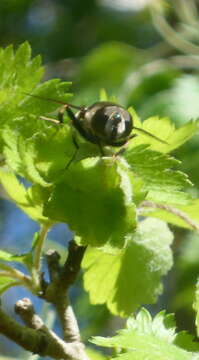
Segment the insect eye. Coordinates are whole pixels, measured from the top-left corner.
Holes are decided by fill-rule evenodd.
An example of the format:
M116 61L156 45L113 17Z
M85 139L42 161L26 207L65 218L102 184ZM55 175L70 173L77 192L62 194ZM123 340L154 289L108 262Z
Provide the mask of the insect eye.
M116 122L120 122L122 119L122 118L120 113L114 113L111 117L112 119L118 121Z

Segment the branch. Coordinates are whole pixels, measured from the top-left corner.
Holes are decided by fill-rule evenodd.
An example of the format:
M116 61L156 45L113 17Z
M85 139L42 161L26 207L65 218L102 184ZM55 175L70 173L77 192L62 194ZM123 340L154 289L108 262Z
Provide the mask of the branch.
M78 360L87 360L84 350L83 345L78 344L74 343L66 343L61 339L53 332L48 330L41 319L35 313L33 307L29 299L24 299L16 304L16 310L17 312L28 326L24 326L18 323L14 320L1 309L0 310L0 333L5 336L12 340L20 346L21 346L28 351L39 354L41 356L48 356L55 359Z
M64 282L64 286L66 290L74 283L77 277L81 267L81 262L83 258L86 248L86 246L78 246L74 240L72 240L69 245L68 252L68 256L63 268L63 270L60 279L60 283Z
M54 252L48 252L47 257L49 272L51 283L47 287L42 297L54 305L58 313L63 331L64 336L64 340L68 342L77 342L81 344L79 328L78 327L77 321L70 303L67 292L69 288L75 281L77 277L80 270L82 260L86 247L77 245L73 239L69 245L68 252L68 256L66 262L61 270L58 263L59 259L58 255Z
M180 210L170 205L164 204L156 203L149 201L144 201L141 203L141 207L138 209L141 211L143 206L144 207L159 209L167 211L177 216L187 223L187 224L199 233L199 224L193 221L187 214Z

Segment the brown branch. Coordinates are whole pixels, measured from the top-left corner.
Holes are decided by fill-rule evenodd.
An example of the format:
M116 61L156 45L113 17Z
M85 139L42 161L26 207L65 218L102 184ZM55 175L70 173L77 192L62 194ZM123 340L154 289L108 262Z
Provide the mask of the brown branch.
M32 329L27 326L24 326L18 323L14 320L1 309L0 310L0 333L13 341L26 350L41 356L48 356L55 359L78 360L87 360L83 346L84 345L73 343L66 343L61 339L53 332L48 330L41 319L35 314L34 310L30 301L26 299L20 302L16 305L17 311L25 322L27 324L31 325ZM37 316L37 322L35 320Z
M48 270L51 284L53 282L59 281L58 280L60 276L60 263L59 265L60 258L61 258L59 253L55 250L50 249L50 250L47 251L46 256L48 268Z
M81 344L79 328L78 327L77 321L70 303L67 292L69 288L75 281L77 277L80 270L82 260L86 247L77 245L73 239L69 245L68 251L68 255L65 264L61 270L58 263L59 259L55 252L48 252L47 256L47 260L49 269L49 273L51 282L46 288L42 297L54 305L58 313L63 331L64 336L64 340L68 342L76 342Z
M88 360L85 350L84 344L81 342L79 329L75 315L69 302L67 293L69 288L77 278L80 268L82 259L86 248L78 245L72 240L69 246L68 257L62 269L59 264L59 255L53 251L49 252L47 261L49 269L50 283L47 283L43 278L41 284L42 288L41 297L55 306L60 319L64 335L64 341L52 331L47 328L40 317L35 312L33 306L29 299L24 299L17 302L15 308L16 313L20 316L26 326L20 324L14 320L0 308L0 333L4 335L15 342L26 350L41 356L48 356L55 359L80 360Z
M18 301L15 306L15 311L21 318L26 325L30 328L37 330L41 330L44 326L44 324L41 318L36 314L33 306L29 298L25 298L23 299Z
M199 232L199 224L192 220L187 214L180 210L170 205L158 203L156 203L149 201L143 201L141 204L140 210L145 207L149 208L158 209L164 210L169 212L177 216L187 223L188 225L198 232Z
M66 290L74 283L77 277L81 267L81 262L83 258L86 248L86 246L78 246L74 240L72 240L69 245L68 252L68 256L66 261L64 265L60 280L60 282L64 281L64 285Z

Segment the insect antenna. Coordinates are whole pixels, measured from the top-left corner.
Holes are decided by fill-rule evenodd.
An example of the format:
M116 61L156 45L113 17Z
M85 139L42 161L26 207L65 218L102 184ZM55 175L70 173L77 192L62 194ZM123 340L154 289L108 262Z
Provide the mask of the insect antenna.
M52 102L63 105L67 105L69 107L74 108L78 110L80 110L83 108L80 106L78 106L71 104L58 100L50 98L44 97L38 95L34 95L29 93L23 92L23 94L36 98L40 100L42 100Z
M149 132L143 129L133 126L133 130L134 129L143 133L151 137L164 144L167 144L168 146L168 142L165 141L156 136Z

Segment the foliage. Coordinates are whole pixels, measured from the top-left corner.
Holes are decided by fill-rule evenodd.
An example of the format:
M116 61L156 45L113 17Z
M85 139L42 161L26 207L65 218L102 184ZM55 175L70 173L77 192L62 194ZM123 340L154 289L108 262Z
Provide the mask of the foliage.
M0 145L2 156L0 175L0 181L7 195L19 208L40 225L40 231L35 235L30 252L20 255L14 255L5 251L0 251L0 267L1 271L0 292L2 293L12 286L23 285L36 295L41 294L41 257L44 240L48 229L58 222L66 222L75 234L76 245L88 247L82 263L84 285L89 294L91 304L106 304L112 314L127 317L142 305L156 302L163 289L162 278L171 269L172 259L171 244L174 236L166 223L198 230L198 199L192 197L190 189L192 185L186 174L179 170L179 161L168 153L179 147L198 132L198 120L191 120L177 129L168 118L151 117L141 122L133 107L129 109L133 117L134 125L159 137L161 142L138 130L133 130L138 136L130 141L125 152L120 154L115 149L105 148L105 156L102 157L97 146L89 143L77 133L79 147L78 154L68 167L75 150L72 138L73 129L66 115L62 125L42 120L40 117L56 118L56 111L60 105L54 101L47 101L48 97L66 103L71 97L70 84L56 79L40 83L43 72L39 56L32 60L29 43L23 43L15 53L11 47L1 49L0 86ZM197 359L198 348L186 348L188 340L187 335L175 334L173 329L168 330L164 324L168 319L162 312L153 319L143 309L136 319L132 318L128 323L129 328L122 331L112 339L94 341L98 344L122 348L123 352L116 357L144 359L147 351L151 359L178 359ZM89 63L96 62L94 57L84 66L85 75ZM198 313L198 288L194 307ZM24 267L24 272L17 269L16 262ZM124 55L125 66L130 66ZM155 355L154 348L158 349ZM28 276L23 275L28 271Z
M162 292L162 288L160 281L161 276L167 273L172 264L172 257L170 245L174 237L165 223L155 219L147 219L139 223L138 229L133 235L126 248L114 254L108 253L98 249L88 248L84 258L83 265L85 269L84 282L85 288L90 294L91 303L95 304L106 303L110 311L117 315L128 317L141 303L152 303L156 301L157 297Z
M101 346L114 347L119 349L117 356L113 359L122 359L126 360L131 359L135 360L139 359L158 360L168 360L166 359L176 360L180 359L187 360L198 360L199 354L193 353L193 351L199 351L198 345L186 332L176 333L174 320L172 315L166 315L165 312L161 312L152 319L148 311L144 308L137 314L136 318L130 317L127 321L127 329L120 330L117 335L111 338L106 338L96 337L92 339L94 343Z

